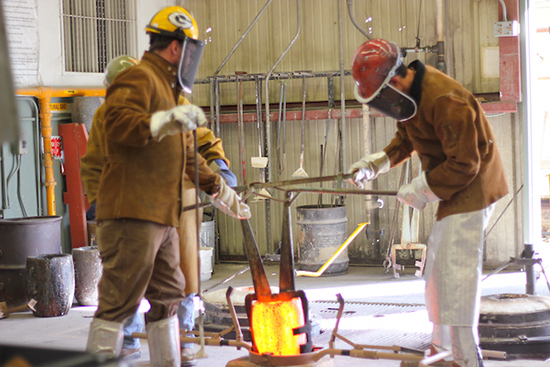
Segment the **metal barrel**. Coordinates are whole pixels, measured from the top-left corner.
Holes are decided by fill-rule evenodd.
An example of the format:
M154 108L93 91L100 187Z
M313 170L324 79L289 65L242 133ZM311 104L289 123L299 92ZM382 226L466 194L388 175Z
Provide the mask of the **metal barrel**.
M27 257L42 254L61 253L61 216L45 216L43 217L32 217L22 218L0 219L0 302L5 302L10 306L18 306L28 302L26 291L26 265Z
M297 218L296 222L300 227L297 240L297 249L298 253L297 268L301 270L316 271L335 253L346 239L347 235L347 219L345 206L315 205L297 206ZM328 275L344 274L348 271L349 260L347 247L342 253L326 270L323 274Z

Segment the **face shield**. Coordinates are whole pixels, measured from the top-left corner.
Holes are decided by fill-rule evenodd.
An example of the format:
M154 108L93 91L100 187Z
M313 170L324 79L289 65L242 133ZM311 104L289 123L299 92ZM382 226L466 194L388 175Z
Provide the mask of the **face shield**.
M187 37L183 44L183 49L179 65L178 76L180 85L186 93L191 93L193 87L205 44L204 42Z
M355 85L354 92L356 98L359 102L364 103L386 115L400 121L404 121L410 119L416 114L417 106L415 102L412 98L396 89L387 83L374 98L367 100L360 96L357 85Z

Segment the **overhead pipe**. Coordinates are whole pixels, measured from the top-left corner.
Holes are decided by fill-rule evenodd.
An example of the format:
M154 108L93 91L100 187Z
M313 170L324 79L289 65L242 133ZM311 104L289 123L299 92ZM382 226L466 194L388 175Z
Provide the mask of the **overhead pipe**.
M350 19L353 24L367 39L371 40L373 38L362 28L361 28L355 19L352 9L353 7L353 0L347 0L347 4L348 12Z
M213 77L216 77L221 70L223 68L230 58L246 37L256 23L266 10L273 0L268 0L264 6L257 15L252 22L248 28L237 42L218 68L213 75Z
M278 65L286 55L297 39L301 31L301 0L297 0L297 11L298 15L297 20L297 31L295 36L288 46L283 52L270 70L266 77L265 87L266 91L265 105L266 107L266 129L267 151L267 155L270 159L272 155L271 138L271 122L269 110L269 80L273 72ZM268 173L267 182L272 178L272 167L271 163L268 163Z
M56 215L55 200L55 190L56 182L54 178L52 153L51 152L51 145L52 129L51 120L52 114L50 108L50 104L51 98L58 97L92 96L99 97L105 96L105 89L101 88L77 89L79 90L65 88L61 89L56 89L49 87L43 87L39 86L34 88L16 90L16 95L25 95L35 97L39 99L40 109L40 117L41 131L44 141L44 155L45 179L44 186L46 187L47 209L47 215L52 216Z
M259 19L267 9L273 0L268 0L264 6L256 16L248 28L234 46L214 73L212 77L210 77L210 88L211 102L211 121L215 121L214 125L215 129L216 136L219 137L220 135L220 124L219 120L220 116L220 102L219 85L218 81L216 77L246 37L253 27L258 21ZM212 119L215 117L215 120Z

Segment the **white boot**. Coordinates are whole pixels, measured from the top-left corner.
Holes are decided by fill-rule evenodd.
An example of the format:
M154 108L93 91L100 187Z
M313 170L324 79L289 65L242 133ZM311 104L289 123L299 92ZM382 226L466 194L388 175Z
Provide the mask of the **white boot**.
M115 358L119 356L123 341L123 324L116 322L103 320L95 317L91 322L86 349L89 353L105 355L108 358Z
M179 326L177 316L172 316L172 317L147 324L147 338L149 347L151 367L180 367L181 365L180 337Z

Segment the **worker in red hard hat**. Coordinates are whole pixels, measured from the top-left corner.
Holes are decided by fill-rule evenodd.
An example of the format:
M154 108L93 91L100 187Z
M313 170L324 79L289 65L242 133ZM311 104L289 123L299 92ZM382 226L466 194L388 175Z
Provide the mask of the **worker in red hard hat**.
M437 216L427 243L428 250L425 274L426 285L425 292L426 305L433 328L431 353L452 349L453 359L448 365L466 367L482 367L477 328L479 315L480 295L479 285L482 268L483 235L496 201L508 194L505 172L492 128L476 98L456 81L438 70L417 60L406 66L402 63L400 48L394 43L379 38L364 42L355 52L352 67L356 99L397 120L397 131L394 138L383 151L365 156L350 167L354 183L360 186L402 163L416 153L420 159L423 171L409 183L400 187L397 194L398 200L420 211L429 203L438 203Z

